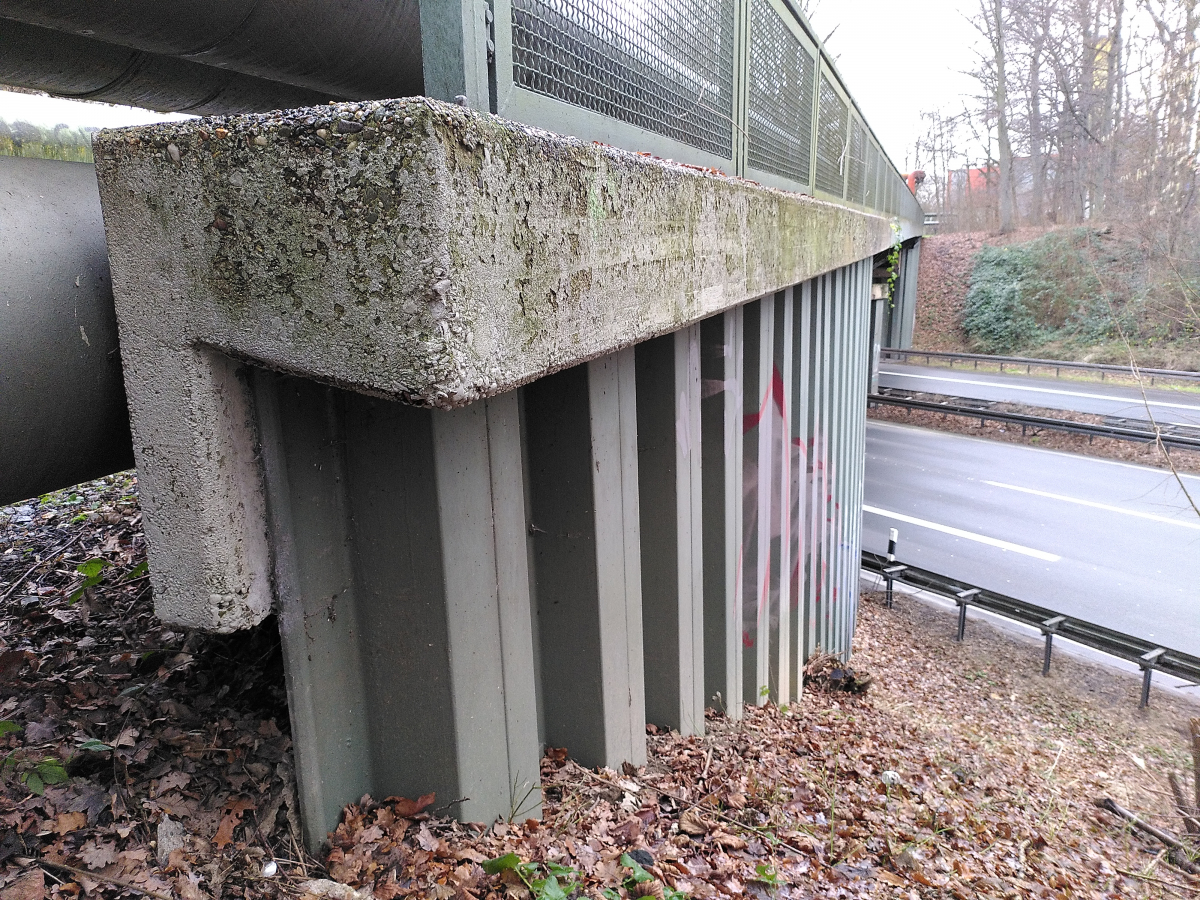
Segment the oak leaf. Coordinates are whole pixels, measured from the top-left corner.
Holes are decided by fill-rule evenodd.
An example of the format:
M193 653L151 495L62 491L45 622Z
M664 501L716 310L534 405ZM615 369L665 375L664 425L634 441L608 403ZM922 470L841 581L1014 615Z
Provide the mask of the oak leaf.
M101 869L115 862L117 858L117 852L115 843L102 841L94 838L83 845L78 852L79 857L89 870Z

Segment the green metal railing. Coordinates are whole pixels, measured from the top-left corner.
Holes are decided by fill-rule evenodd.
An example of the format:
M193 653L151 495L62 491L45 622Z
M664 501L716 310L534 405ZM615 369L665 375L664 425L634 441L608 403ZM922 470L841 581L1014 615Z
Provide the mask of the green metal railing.
M887 156L803 14L786 0L655 0L636 7L611 0L495 0L494 111L505 117L556 131L706 167L899 219L904 238L920 235L925 216L897 168Z

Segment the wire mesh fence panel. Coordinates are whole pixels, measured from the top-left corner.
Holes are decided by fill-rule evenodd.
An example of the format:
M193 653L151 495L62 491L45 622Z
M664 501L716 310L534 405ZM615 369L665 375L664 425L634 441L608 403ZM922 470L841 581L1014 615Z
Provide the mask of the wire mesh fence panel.
M880 166L880 153L874 142L870 142L867 151L867 161L863 203L870 208L878 208L878 190L877 186Z
M844 178L846 158L847 124L848 108L830 81L823 74L820 81L815 188L839 197L844 196Z
M634 4L610 0L512 0L512 43L513 81L518 86L648 130L726 158L731 157L733 138L734 1L726 0L647 0Z
M754 0L750 29L748 159L750 167L808 184L810 177L815 60L767 0Z
M851 125L848 161L848 182L847 199L860 203L865 202L867 160L866 156L867 144L867 135L865 127L859 119L853 117Z

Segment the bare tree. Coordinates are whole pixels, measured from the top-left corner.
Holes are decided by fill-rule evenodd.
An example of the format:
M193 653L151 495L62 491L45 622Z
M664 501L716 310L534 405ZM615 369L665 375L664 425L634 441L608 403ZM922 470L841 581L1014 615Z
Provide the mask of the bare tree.
M981 79L990 89L996 124L998 159L998 188L999 226L1002 233L1011 232L1014 228L1013 156L1009 132L1009 120L1006 45L1008 29L1005 13L1005 0L979 0L981 17L975 23L989 44L990 56L985 59Z

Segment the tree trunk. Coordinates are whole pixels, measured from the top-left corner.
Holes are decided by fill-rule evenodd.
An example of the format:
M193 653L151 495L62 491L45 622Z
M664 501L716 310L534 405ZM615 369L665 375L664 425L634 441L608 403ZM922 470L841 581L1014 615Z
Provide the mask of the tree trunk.
M1005 47L1005 26L1003 20L1003 0L987 0L990 4L992 48L994 55L994 100L997 118L997 132L999 183L998 187L999 225L1000 233L1008 233L1014 230L1014 208L1013 157L1009 133Z

